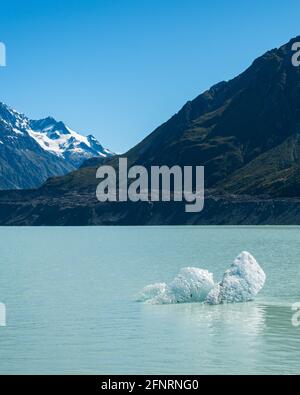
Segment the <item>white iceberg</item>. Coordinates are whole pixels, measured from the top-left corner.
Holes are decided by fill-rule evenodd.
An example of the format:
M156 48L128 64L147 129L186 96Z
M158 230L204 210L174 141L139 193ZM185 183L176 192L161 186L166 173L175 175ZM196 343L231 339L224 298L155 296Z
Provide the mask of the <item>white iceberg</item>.
M181 269L179 273L170 284L168 284L164 292L157 296L153 302L163 304L177 303L196 302L203 302L209 292L213 289L214 285L213 274L206 270L192 267L187 267Z
M253 300L255 297L263 287L265 282L266 276L263 270L252 255L249 252L243 251L236 259L229 269L225 271L222 281L214 287L214 289L210 291L206 299L206 303L211 304L229 303L240 302L245 302Z
M212 290L214 286L213 274L205 270L191 267L181 268L179 273L170 284L162 283L151 284L147 286L141 291L137 297L137 301L146 301L147 303L158 304L187 303L185 302L204 302L205 299L210 290Z
M136 300L136 301L141 302L147 301L153 299L162 294L165 293L167 286L167 284L165 283L154 283L156 284L152 284L148 285L142 289L142 291L137 295Z
M190 267L182 268L177 276L169 284L163 283L157 283L146 286L138 295L136 299L138 301L154 304L166 304L196 302L203 302L209 304L215 304L241 302L253 300L263 286L266 278L265 273L251 254L247 252L242 252L235 260L229 269L225 271L222 281L216 284L213 278L213 274L206 270L198 268Z

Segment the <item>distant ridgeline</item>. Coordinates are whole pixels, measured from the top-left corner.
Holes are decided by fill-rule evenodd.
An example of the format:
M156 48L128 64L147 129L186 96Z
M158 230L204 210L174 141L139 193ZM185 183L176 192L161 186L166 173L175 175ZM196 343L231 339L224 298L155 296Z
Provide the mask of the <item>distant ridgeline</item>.
M38 187L50 177L63 175L79 168L85 160L93 157L104 158L110 157L114 154L102 146L92 135L86 137L72 130L62 122L57 121L51 117L39 120L31 120L24 115L14 110L3 103L0 104L0 190L34 188Z
M248 69L232 80L219 83L193 100L186 103L181 110L142 141L122 156L127 158L129 166L141 165L147 168L154 166L205 166L205 195L204 210L196 213L185 212L182 202L99 202L96 197L97 180L96 176L97 168L104 163L118 168L118 156L102 159L89 159L77 170L62 177L50 178L40 189L28 191L8 191L0 193L0 223L7 225L130 225L151 224L155 225L174 224L300 224L300 69L295 62L299 58L300 36L281 47L268 52L254 61Z

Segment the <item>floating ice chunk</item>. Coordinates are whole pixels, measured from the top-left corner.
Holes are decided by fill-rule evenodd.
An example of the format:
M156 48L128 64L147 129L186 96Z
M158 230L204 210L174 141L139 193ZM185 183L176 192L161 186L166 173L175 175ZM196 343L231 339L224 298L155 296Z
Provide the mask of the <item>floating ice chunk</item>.
M214 288L209 292L206 298L205 303L216 305L220 303L220 294L221 288L220 283L216 284L215 284Z
M166 304L196 302L204 302L208 304L215 304L239 302L246 302L254 299L263 286L266 278L265 273L251 254L247 252L242 252L235 260L229 269L225 271L222 282L215 284L213 278L213 274L206 270L198 268L190 267L183 268L170 284L162 283L151 284L145 287L138 295L137 300L138 301L154 304Z
M160 283L147 285L139 294L137 300L140 301L145 301L152 304L170 304L175 303L198 302L203 302L210 291L214 286L213 274L205 270L191 267L181 268L179 273L170 284Z
M136 301L141 302L147 301L153 299L158 296L166 292L167 284L165 283L154 283L156 284L152 284L148 285L142 289L142 291L137 295L136 300Z
M206 270L192 267L187 267L181 269L179 273L175 278L169 285L168 289L168 293L172 295L175 303L194 302L203 302L209 292L214 286L213 274Z
M243 251L236 259L229 269L225 271L222 281L211 290L206 299L206 303L210 304L214 304L252 301L262 288L265 282L266 276L264 272L253 256L248 252Z

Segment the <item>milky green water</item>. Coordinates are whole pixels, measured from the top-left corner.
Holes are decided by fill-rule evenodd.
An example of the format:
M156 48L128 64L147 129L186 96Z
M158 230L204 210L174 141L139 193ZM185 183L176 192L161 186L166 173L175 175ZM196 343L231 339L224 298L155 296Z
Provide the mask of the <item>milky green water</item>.
M0 299L7 307L7 327L0 327L0 373L31 373L156 374L229 374L300 373L300 327L293 326L291 304L300 301L300 227L138 227L18 228L0 228ZM248 250L254 255L267 274L266 285L256 301L243 304L212 306L193 304L154 306L134 302L134 296L145 285L159 281L170 281L183 266L195 266L210 269L217 280L241 250Z

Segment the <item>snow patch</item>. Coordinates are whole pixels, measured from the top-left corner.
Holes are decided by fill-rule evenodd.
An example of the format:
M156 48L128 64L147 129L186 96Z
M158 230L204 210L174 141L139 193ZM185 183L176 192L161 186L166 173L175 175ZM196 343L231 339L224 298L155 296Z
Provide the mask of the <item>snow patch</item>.
M63 154L63 146L66 142L66 139L59 139L61 138L54 140L50 139L45 133L36 131L30 130L29 128L28 133L40 146L43 150L48 151L58 156L62 156Z

